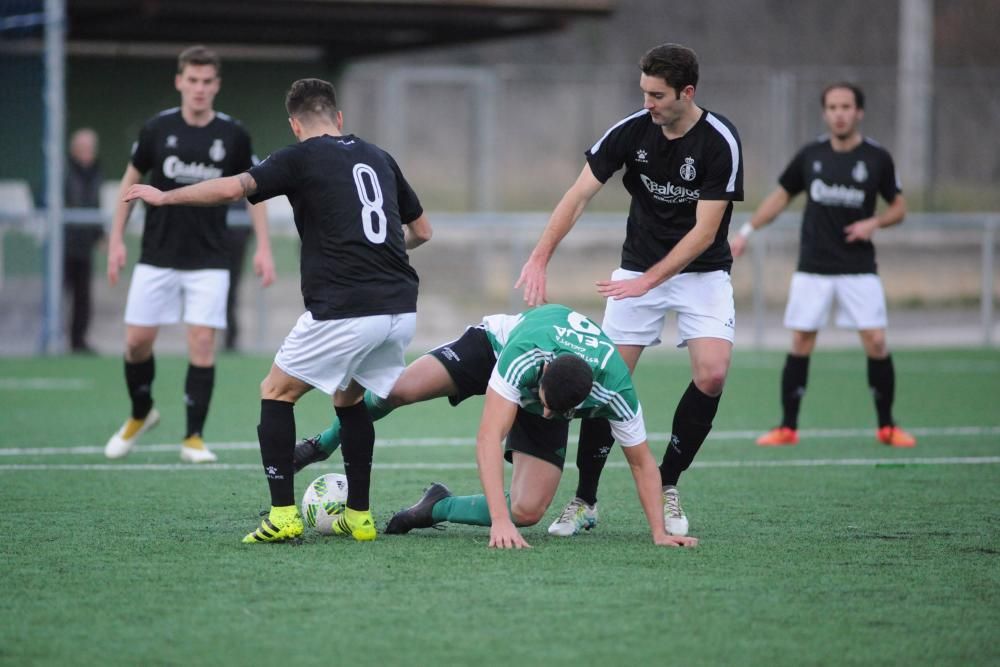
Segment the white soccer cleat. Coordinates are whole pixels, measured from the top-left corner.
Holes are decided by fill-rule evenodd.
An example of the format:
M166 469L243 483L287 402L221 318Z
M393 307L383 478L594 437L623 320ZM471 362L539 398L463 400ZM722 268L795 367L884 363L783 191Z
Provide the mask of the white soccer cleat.
M206 447L201 437L196 435L185 439L182 444L180 452L180 460L187 463L211 463L217 461L217 456Z
M122 458L129 454L133 448L137 439L143 434L158 424L161 417L154 406L143 420L128 418L121 428L110 438L105 447L105 456L110 459Z
M549 526L548 533L555 536L570 536L578 534L583 530L589 530L597 526L598 518L597 504L590 505L576 496L568 504L558 519Z
M686 536L689 528L688 520L680 504L678 492L676 486L663 486L664 522L666 533L677 536Z

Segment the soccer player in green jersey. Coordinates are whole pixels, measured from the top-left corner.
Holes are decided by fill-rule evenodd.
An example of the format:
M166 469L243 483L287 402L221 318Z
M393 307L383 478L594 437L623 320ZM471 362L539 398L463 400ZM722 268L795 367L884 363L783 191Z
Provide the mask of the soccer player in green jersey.
M456 340L436 348L408 366L385 399L368 392L364 398L374 420L384 416L397 407L444 396L454 405L473 395L486 395L477 441L477 457L484 494L456 497L443 485L435 482L415 505L392 516L385 533L404 533L446 521L491 527L490 547L521 548L529 546L516 527L537 524L551 503L562 475L570 418L595 417L607 418L617 439L623 446L655 544L675 546L696 546L697 539L667 535L662 522L659 472L649 449L642 412L626 364L604 332L588 318L564 306L549 304L520 315L490 315ZM325 432L297 444L295 454L296 470L328 457L339 445L339 422ZM580 507L574 519L585 529L596 524L596 507ZM503 455L514 464L509 499L505 498L503 487Z

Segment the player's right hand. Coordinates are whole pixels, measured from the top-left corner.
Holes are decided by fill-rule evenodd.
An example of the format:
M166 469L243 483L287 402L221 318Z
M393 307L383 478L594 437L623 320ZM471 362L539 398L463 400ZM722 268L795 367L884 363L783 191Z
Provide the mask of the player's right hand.
M531 547L524 539L514 525L509 521L503 524L494 523L490 530L489 548L508 549L514 548L519 549Z
M109 238L108 243L108 252L107 273L110 286L115 286L118 282L120 270L124 267L126 262L127 252L124 242L121 239Z
M745 251L748 244L748 238L739 234L737 234L729 241L731 252L734 258L742 255Z
M687 547L692 548L697 546L699 541L698 538L686 536L677 536L664 533L664 535L654 536L654 543L660 546L681 547Z
M545 264L533 259L529 259L522 268L520 276L514 286L515 290L524 287L523 298L531 308L546 303L546 268Z

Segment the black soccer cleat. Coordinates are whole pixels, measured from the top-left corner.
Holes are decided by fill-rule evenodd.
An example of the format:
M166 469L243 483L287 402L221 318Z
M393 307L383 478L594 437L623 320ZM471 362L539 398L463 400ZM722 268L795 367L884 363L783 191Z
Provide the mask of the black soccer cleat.
M435 525L432 513L433 506L439 501L453 495L445 485L436 482L427 488L419 501L410 507L394 514L384 530L384 534L404 534L415 528L429 528Z
M331 456L321 448L319 443L320 435L317 435L310 438L306 438L295 445L293 452L293 464L294 472L297 473L309 465L328 459Z

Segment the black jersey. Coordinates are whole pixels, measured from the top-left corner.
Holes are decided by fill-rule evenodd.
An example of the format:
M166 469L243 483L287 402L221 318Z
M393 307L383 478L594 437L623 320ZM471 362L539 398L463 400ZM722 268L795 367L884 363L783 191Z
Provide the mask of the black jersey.
M235 175L247 170L252 164L251 138L242 125L221 111L206 126L196 127L186 123L178 107L162 112L148 121L143 127L132 151L131 164L143 174L150 172L149 184L161 190L166 191L212 178ZM175 206L147 207L140 262L160 267L186 270L207 269L224 269L228 267L226 221L227 205L213 207Z
M603 183L625 164L623 184L632 197L621 263L622 268L635 271L645 271L664 257L695 225L698 200L743 201L742 151L737 131L727 119L704 109L700 120L683 136L671 141L665 137L661 128L652 122L648 111L642 109L611 127L585 154L594 176ZM717 234L711 246L684 268L684 272L730 271L732 261L727 236L733 206L731 202L726 208Z
M295 223L301 239L301 288L306 307L315 319L322 320L415 312L419 278L407 259L402 224L411 223L423 214L420 202L391 156L376 146L352 135L338 136L323 135L281 149L250 170L259 190L248 199L254 203L282 194L287 195L292 205Z
M807 197L801 230L798 271L821 274L876 273L875 246L869 241L846 242L844 228L853 222L874 216L877 194L891 204L901 191L896 175L892 158L888 151L866 137L856 148L846 152L833 151L829 138L824 136L800 150L779 178L780 186L793 196L805 190Z

